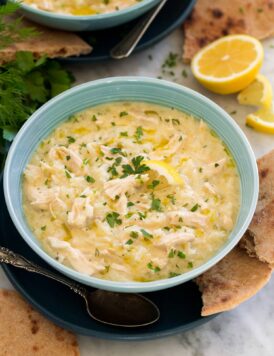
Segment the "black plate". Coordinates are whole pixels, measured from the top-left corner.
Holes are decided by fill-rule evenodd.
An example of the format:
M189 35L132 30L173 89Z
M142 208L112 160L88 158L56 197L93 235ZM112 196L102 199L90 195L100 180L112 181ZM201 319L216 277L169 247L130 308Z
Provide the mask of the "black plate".
M134 53L147 48L158 42L176 28L181 25L186 18L190 13L196 1L197 0L169 0L154 21L138 45L134 52ZM138 19L124 25L118 27L100 31L92 32L83 32L77 33L87 42L92 45L93 50L90 54L77 57L71 57L60 59L60 61L68 63L95 62L103 60L110 59L110 51L134 25L138 20Z
M144 340L158 338L174 334L180 332L185 332L209 321L213 317L201 317L200 314L202 305L200 292L197 287L192 281L167 290L145 294L157 304L161 312L161 317L158 323L151 326L137 329L123 329L115 327L109 327L92 320L85 311L84 303L81 298L66 287L54 281L33 273L28 272L8 265L3 264L3 268L9 280L24 298L44 315L60 326L80 334L98 337L107 339L126 340ZM51 269L46 263L31 250L18 233L13 224L9 216L4 200L2 181L0 179L0 198L2 202L0 206L0 245L11 249L17 253L21 254L28 259L46 268Z

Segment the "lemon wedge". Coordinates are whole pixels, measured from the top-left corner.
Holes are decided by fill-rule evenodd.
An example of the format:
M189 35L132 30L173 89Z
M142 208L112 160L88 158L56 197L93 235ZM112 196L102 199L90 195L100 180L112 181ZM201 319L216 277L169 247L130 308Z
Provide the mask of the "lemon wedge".
M199 51L194 57L191 64L192 71L196 79L203 85L211 91L221 94L231 94L242 90L248 86L256 77L261 67L264 55L263 48L260 42L253 37L245 35L230 35L221 38L213 42Z
M158 173L158 175L163 177L167 180L170 185L182 185L184 182L180 175L179 174L172 166L167 163L162 161L153 160L149 160L144 162L150 169Z
M258 131L271 134L274 134L274 112L271 110L265 108L261 108L256 112L247 116L246 121L247 126L251 127Z
M267 108L270 108L272 105L273 93L271 84L269 80L264 76L260 74L259 74L253 82L246 88L238 94L237 99L239 103L239 104L246 105L259 106Z

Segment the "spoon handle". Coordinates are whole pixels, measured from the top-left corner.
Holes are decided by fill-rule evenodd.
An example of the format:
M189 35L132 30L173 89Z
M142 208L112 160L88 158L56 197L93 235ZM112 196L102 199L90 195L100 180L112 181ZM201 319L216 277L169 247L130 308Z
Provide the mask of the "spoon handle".
M10 264L11 265L25 270L29 272L33 272L47 277L57 281L67 286L75 292L83 297L86 295L86 289L81 286L66 278L37 265L34 263L26 259L22 256L4 247L0 247L0 263Z
M127 58L133 51L153 21L168 0L162 0L158 6L154 8L145 16L141 18L141 19L125 37L111 50L110 54L112 58L117 59Z

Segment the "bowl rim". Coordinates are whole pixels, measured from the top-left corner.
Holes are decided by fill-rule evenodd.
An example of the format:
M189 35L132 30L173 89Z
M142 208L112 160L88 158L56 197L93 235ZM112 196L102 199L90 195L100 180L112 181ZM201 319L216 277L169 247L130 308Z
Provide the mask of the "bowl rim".
M151 4L155 3L155 7L160 0L142 0L141 2L136 4L117 11L104 14L84 15L76 15L61 13L52 12L33 7L30 5L23 2L19 2L20 8L26 11L37 15L46 17L54 19L77 21L81 20L85 21L96 20L100 21L118 18L118 17L122 16L126 16L131 13ZM18 3L18 0L11 0L14 2Z
M157 290L166 289L184 283L195 278L213 266L226 256L239 241L245 233L252 218L256 208L259 190L259 181L258 170L255 155L248 140L243 132L240 128L227 112L214 102L203 95L191 89L181 85L160 79L146 77L130 76L112 77L91 81L74 87L54 97L32 114L19 131L12 144L5 163L3 180L5 201L11 218L18 232L28 245L47 263L61 273L77 281L87 285L102 289L121 292L149 292ZM89 88L102 85L117 84L132 82L138 85L147 84L161 86L168 89L187 93L193 97L216 110L222 118L232 125L238 136L241 140L249 157L251 164L254 183L252 194L252 202L248 209L246 217L238 232L232 240L223 247L212 257L200 266L173 278L162 279L149 282L122 282L106 280L83 274L58 262L48 254L35 242L30 237L31 231L23 228L17 216L16 209L14 209L10 193L12 190L9 177L13 174L11 168L13 157L17 149L17 144L21 141L31 125L43 114L51 107L65 98Z

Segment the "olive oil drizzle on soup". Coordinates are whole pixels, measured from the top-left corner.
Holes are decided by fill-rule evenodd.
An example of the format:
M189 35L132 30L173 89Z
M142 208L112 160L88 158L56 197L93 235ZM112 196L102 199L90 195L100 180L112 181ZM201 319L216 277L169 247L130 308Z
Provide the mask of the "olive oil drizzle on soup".
M100 278L118 281L149 281L177 276L202 264L214 255L226 241L236 221L239 208L239 177L234 162L222 141L205 123L177 110L148 103L118 102L90 108L73 116L56 128L39 146L25 169L23 183L24 210L28 223L45 250L58 261L82 273Z
M51 12L61 13L74 15L78 16L84 15L92 15L108 13L118 11L137 4L143 0L69 0L71 1L65 0L24 0L25 3L39 9Z

